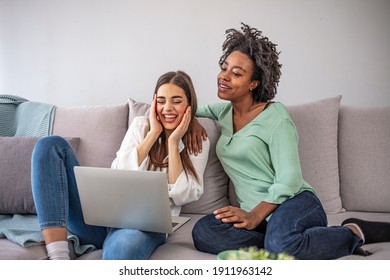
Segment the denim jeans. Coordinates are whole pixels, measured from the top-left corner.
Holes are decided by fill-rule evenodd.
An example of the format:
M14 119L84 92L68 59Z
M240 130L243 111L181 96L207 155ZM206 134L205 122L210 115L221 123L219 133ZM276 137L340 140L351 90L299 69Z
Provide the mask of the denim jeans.
M224 250L236 249L253 246L265 249L274 253L286 252L298 259L311 259L315 260L326 259L334 259L352 254L356 249L362 245L362 240L349 229L342 226L334 226L328 227L326 215L318 198L310 192L305 191L291 199L287 200L276 209L268 221L265 232L254 230L237 229L231 224L225 224L215 218L213 214L209 214L201 219L195 224L192 234L195 246L198 250L210 253L216 254Z
M66 227L69 232L75 235L79 238L81 244L92 244L99 249L103 249L103 259L147 259L157 247L164 243L166 238L166 233L143 232L138 230L110 228L88 225L84 221L73 168L79 164L78 160L74 152L66 140L59 136L48 136L39 139L34 148L32 156L32 166L31 170L32 188L33 196L37 212L38 219L41 229L45 229L55 227Z

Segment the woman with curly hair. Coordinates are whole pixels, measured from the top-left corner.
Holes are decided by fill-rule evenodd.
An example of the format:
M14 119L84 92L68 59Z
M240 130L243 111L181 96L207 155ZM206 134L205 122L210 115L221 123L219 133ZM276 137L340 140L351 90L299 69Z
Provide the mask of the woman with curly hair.
M377 242L390 240L390 223L375 223L353 219L345 222L345 226L327 227L327 217L314 189L303 179L298 152L298 135L297 130L284 105L272 101L277 92L277 87L281 74L281 65L278 61L279 54L274 44L258 30L243 24L242 31L231 29L227 30L227 37L223 45L223 54L219 62L221 70L217 77L218 93L219 98L230 102L198 107L197 116L213 118L220 124L221 134L216 147L216 152L225 171L234 185L239 207L229 206L218 209L202 218L195 224L192 234L195 246L198 250L215 254L225 250L254 246L276 253L285 252L299 259L333 259L354 253L365 255L369 253L360 248L363 242ZM201 133L196 133L191 139L197 139Z

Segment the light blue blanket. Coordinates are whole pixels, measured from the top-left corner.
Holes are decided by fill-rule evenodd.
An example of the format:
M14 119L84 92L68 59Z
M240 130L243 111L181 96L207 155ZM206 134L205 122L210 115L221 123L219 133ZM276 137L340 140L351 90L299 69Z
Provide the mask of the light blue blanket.
M16 132L16 114L17 106L22 103L28 101L28 100L20 97L9 95L0 95L0 136L14 136Z
M36 245L40 245L44 244L43 236L38 223L37 216L30 214L23 215L15 214L13 215L0 215L0 238L5 238L24 247L28 247ZM80 244L78 237L68 232L68 239L73 245L76 254L79 255L95 250L95 246L91 245L84 245Z
M52 134L53 124L55 109L54 105L29 101L21 97L9 95L0 95L0 136L12 137L13 136L43 136ZM35 215L23 215L16 214L12 215L0 215L0 238L5 238L22 246L27 247L35 245L40 245L44 243L43 236L39 226L37 216ZM92 245L81 245L77 236L68 233L68 240L72 242L74 246L75 253L78 255L97 249Z

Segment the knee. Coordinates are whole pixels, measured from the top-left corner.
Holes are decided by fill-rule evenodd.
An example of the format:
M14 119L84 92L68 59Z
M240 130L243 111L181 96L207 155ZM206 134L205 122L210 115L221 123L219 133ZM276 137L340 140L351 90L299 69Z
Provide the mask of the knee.
M123 260L127 259L128 260L132 259L136 260L147 259L157 247L165 242L165 235L158 233L145 232L137 230L125 229L111 229L110 233L106 239L103 246L103 259Z
M67 147L69 146L68 142L63 138L60 136L51 135L53 136L46 136L39 139L38 140L35 145L33 151L32 156L32 161L39 160L43 158L44 158L49 154L53 152L55 152L62 148Z
M217 220L216 220L213 214L208 214L197 221L194 226L192 230L192 234L193 236L197 236L202 233L202 232L207 231L215 224L219 221Z

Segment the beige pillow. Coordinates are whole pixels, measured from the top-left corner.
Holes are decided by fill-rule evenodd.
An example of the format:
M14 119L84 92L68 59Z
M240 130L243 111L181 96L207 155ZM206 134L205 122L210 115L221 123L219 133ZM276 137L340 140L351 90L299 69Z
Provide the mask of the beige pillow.
M339 139L340 185L341 195L343 202L343 207L350 211L390 212L390 204L389 200L390 196L390 107L379 107L365 108L350 106L342 106L340 111L339 130Z
M327 213L339 213L342 209L339 179L338 150L338 120L341 96L335 97L300 105L286 106L297 128L299 136L299 152L303 177L316 191Z
M36 210L32 196L31 185L31 157L33 149L39 137L27 137L20 136L16 137L0 137L0 210L0 214L35 214ZM78 138L66 138L77 155L78 146L80 139Z
M126 102L125 104L115 105L82 106L76 107L58 107L55 114L53 134L64 136L71 136L80 137L79 156L79 160L81 165L101 167L110 167L112 162L115 158L128 127L128 106Z

